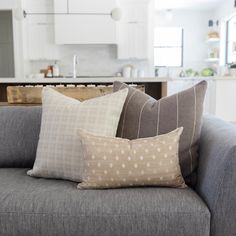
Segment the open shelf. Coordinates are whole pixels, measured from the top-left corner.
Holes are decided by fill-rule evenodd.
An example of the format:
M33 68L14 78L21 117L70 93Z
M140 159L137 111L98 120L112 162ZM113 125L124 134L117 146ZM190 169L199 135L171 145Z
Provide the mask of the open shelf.
M220 38L209 38L209 40L208 38L206 42L208 43L219 42L220 40Z
M206 62L219 62L219 58L208 58L207 57Z

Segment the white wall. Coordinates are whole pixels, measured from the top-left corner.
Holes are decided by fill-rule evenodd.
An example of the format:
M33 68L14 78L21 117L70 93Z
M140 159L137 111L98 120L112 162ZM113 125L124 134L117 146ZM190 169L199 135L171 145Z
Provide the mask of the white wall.
M227 20L231 16L236 13L236 8L234 8L234 0L225 0L218 6L217 7L214 14L215 14L215 18L220 20L221 22Z
M229 18L236 14L236 9L234 6L234 0L223 0L225 1L221 4L215 9L214 16L215 19L219 20L220 26L220 39L221 37L220 44L220 66L224 66L225 64L226 59L225 61L226 39L226 24Z
M208 25L208 20L213 18L213 11L205 10L206 11L200 10L195 10L188 9L184 10L173 10L173 17L171 21L167 19L165 11L160 11L156 12L155 23L155 27L182 27L184 30L184 57L183 68L176 69L172 69L172 75L177 76L182 69L186 69L191 68L200 71L204 68L208 66L205 60L207 57L207 47L206 40L207 34L209 30Z

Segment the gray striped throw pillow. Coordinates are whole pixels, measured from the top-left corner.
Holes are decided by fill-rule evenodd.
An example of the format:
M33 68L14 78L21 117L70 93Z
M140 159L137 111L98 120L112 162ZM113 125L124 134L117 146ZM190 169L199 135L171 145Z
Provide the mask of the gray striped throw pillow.
M129 92L127 97L119 124L117 136L122 138L133 139L149 137L167 133L179 127L184 127L184 130L180 140L180 147L179 154L182 173L185 178L187 183L194 184L194 179L192 174L197 167L198 151L198 144L200 136L201 126L201 121L203 110L203 106L205 94L207 87L207 81L202 81L193 87L171 96L162 98L158 101L148 95L125 84L120 82L114 82L114 92L125 88L129 88Z

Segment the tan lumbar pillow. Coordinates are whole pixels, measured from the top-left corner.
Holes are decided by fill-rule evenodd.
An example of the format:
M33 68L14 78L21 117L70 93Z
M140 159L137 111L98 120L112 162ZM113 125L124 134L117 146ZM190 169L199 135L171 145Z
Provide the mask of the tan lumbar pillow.
M181 172L178 155L179 147L179 140L183 130L183 128L179 128L167 134L153 137L133 140L131 141L127 139L103 137L93 135L81 130L78 132L82 143L83 159L83 164L82 183L78 184L78 188L85 189L113 188L139 186L155 186L178 187L182 188L186 186L183 178Z
M79 182L81 178L80 179L82 165L81 146L79 138L77 134L78 129L83 129L94 134L104 136L115 137L119 120L128 91L127 89L111 94L81 102L75 99L67 97L50 88L44 88L42 95L42 118L40 134L36 158L33 169L28 171L28 175L38 177L65 179Z

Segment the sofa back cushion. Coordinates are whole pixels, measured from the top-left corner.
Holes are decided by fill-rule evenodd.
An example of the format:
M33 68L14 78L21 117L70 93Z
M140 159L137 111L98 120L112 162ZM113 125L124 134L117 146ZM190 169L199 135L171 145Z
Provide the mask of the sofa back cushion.
M201 121L203 110L203 105L207 84L205 80L192 87L169 97L165 97L157 101L151 97L123 83L119 82L114 82L114 92L128 87L129 91L120 121L117 136L123 138L130 139L145 138L167 133L179 127L184 127L184 130L180 140L180 147L179 154L182 173L187 183L194 185L195 179L195 174L191 175L195 170L197 166L198 152L198 144L200 136L201 125Z
M35 158L39 135L41 120L41 107L1 107L0 110L0 168L5 168L9 167L16 168L32 168Z

